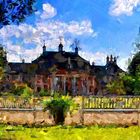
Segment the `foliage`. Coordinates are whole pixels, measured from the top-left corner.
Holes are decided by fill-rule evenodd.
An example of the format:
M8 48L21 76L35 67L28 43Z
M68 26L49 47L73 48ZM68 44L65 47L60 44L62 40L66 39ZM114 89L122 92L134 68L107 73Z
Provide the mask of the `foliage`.
M126 94L126 90L122 79L119 77L117 78L106 85L106 88L109 93L114 94L121 95Z
M71 97L67 96L53 96L55 97L50 98L52 99L46 100L43 102L44 106L44 110L49 109L53 115L57 112L62 109L65 115L67 112L72 110L74 106L73 107L74 103Z
M0 68L0 81L3 77L4 73L4 70L1 66Z
M5 51L4 53L3 47L0 43L0 81L3 77L4 73L4 62L3 58Z
M0 139L7 140L9 139L14 140L47 140L45 139L50 140L109 140L107 139L114 140L139 140L140 132L140 130L138 126L133 126L125 128L121 127L103 127L97 126L85 127L77 128L69 126L64 126L46 127L38 128L32 127L34 128L29 128L21 126L20 126L1 125L0 126Z
M140 65L140 52L137 52L133 57L128 67L128 70L129 74L133 75L134 77L136 75L137 67L139 67Z
M135 95L140 95L140 65L138 66L137 66L135 71L135 75L131 74L127 74L122 77L124 82L125 88L126 86L126 91L129 93L131 93Z
M135 75L124 73L120 73L119 77L113 81L109 83L108 83L106 87L109 92L110 93L117 94L121 95L119 94L135 95L140 95L140 67L139 65L136 69Z
M135 77L129 74L121 74L120 77L122 80L125 87L126 93L129 94L133 94L134 85L135 81Z
M24 98L31 98L29 97L33 96L33 91L29 86L28 88L27 84L21 83L15 83L15 86L13 90L13 94L16 95L20 96Z
M50 92L44 89L41 89L40 93L39 91L39 96L41 97L45 96L49 96L50 94Z
M136 73L135 77L134 88L133 93L137 95L140 95L140 65L138 66L137 67L136 71L135 75Z
M35 11L33 5L35 1L36 0L1 0L0 3L0 28L1 28L6 25L13 24L11 23L18 24L23 21L26 17L27 16L31 14Z
M136 95L140 95L140 51L138 50L139 51L135 54L134 55L132 59L128 68L129 74L129 75L128 74L126 78L125 76L125 79L129 76L129 80L128 78L127 81L125 81L128 88L128 92L129 91Z
M65 116L68 111L70 111L75 110L73 109L77 106L76 105L72 99L71 97L67 96L56 96L52 97L50 100L46 100L43 102L44 108L44 110L49 109L51 114L54 116L54 119L56 123L59 123L59 118L61 123L62 122L63 124L64 118Z

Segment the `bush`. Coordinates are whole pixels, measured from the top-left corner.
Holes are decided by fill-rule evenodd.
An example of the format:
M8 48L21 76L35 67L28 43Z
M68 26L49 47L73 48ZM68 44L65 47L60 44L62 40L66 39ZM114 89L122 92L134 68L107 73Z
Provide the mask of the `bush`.
M74 102L71 97L67 96L56 96L52 97L52 99L45 101L44 102L44 110L49 109L51 114L52 114L57 125L57 123L62 123L64 122L64 118L65 116L68 111L72 111L74 109L76 104L74 104Z
M50 94L50 92L44 89L41 89L40 93L39 91L39 96L41 97L45 96L49 96Z
M27 98L31 98L29 97L33 96L33 91L29 86L28 88L27 84L21 83L15 83L15 85L13 89L13 92L11 92L15 95L20 96L27 99Z
M118 77L114 80L107 84L106 87L107 91L112 94L122 95L126 94L126 88L124 84L124 82L121 77L120 75L119 77Z
M31 97L32 95L33 97L33 90L29 87L26 85L26 86L23 90L23 94L21 94L21 98L22 97L25 99L27 99Z

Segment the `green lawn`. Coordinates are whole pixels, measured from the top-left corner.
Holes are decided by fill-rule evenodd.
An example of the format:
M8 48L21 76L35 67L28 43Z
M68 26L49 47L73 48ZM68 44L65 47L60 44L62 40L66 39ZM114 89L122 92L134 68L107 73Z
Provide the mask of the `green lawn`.
M7 125L9 126L1 125L0 126L0 140L140 140L140 128L137 126L132 126L127 128L117 127L97 127L99 126L88 127L78 128L72 127L56 126L52 127L34 128L30 128L19 126L13 126Z

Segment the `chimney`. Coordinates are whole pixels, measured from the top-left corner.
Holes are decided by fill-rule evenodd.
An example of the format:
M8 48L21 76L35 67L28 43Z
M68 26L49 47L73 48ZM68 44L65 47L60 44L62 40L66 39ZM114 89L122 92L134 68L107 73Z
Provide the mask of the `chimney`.
M109 62L109 56L107 56L106 59L106 64L110 63Z
M110 56L110 60L112 63L113 59L113 56L111 54Z
M117 57L114 57L114 63L117 64Z

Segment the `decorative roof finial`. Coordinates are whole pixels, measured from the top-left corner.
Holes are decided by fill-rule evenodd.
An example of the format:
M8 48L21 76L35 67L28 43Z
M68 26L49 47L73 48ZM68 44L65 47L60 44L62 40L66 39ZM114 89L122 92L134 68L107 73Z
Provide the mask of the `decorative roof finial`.
M63 37L61 36L59 36L60 43L58 47L58 51L61 52L63 52L63 48L62 41Z
M43 53L47 51L46 50L45 40L43 40L44 45L43 46Z
M75 45L78 49L79 45L79 42L81 42L77 39L75 39L74 43L75 41Z
M60 44L62 44L63 37L61 36L59 36Z
M75 44L75 53L78 54L79 46L80 41L77 39L76 38L74 42Z
M45 40L43 40L44 45L45 47Z

